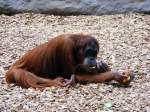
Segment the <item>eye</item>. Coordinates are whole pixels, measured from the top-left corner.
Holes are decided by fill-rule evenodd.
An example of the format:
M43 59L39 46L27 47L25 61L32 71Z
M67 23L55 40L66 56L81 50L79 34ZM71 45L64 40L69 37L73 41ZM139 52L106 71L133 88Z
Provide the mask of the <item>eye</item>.
M87 50L86 50L85 54L86 58L87 56L91 56L96 57L97 53L97 49L89 49Z

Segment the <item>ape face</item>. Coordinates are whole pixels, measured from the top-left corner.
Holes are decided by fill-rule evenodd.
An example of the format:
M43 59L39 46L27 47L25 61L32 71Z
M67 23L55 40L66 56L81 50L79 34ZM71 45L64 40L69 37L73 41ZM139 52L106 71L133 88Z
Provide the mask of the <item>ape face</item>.
M97 55L99 51L99 46L97 40L92 37L90 37L90 41L88 41L83 44L81 44L83 45L79 47L77 53L76 52L79 64L78 64L76 69L77 71L75 72L83 73L81 72L85 73L83 72L88 73L92 72L96 69L97 65L97 60L96 62Z
M93 40L93 41L88 42L85 46L83 50L84 52L83 51L84 55L83 65L90 66L88 67L92 68L96 67L97 63L97 61L96 60L99 49L96 41Z

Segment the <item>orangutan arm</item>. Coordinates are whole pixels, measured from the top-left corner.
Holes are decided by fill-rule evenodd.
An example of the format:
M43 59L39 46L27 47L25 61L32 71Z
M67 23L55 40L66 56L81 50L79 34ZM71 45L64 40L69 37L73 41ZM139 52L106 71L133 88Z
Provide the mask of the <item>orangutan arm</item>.
M108 82L114 80L121 84L126 85L127 85L133 80L134 76L134 74L130 71L126 71L121 74L121 73L113 71L109 71L107 72L96 74L91 76L91 74L83 74L85 75L76 74L75 79L79 82L80 82L84 81L97 83L98 82Z

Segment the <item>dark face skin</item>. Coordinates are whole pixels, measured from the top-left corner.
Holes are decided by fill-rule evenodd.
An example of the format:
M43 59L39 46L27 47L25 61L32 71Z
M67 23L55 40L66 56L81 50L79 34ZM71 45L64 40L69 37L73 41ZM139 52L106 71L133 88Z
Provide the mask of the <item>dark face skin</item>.
M94 40L89 42L83 47L80 47L82 48L78 51L79 53L78 58L82 63L79 64L76 68L75 73L82 73L80 74L85 73L95 73L97 68L97 60L96 62L97 55L99 51L99 47L97 42L98 41Z
M83 65L87 66L91 68L96 67L97 63L97 61L96 60L99 49L97 43L94 41L92 41L88 43L87 44L84 49L83 52L84 50L83 54L84 52L84 58Z

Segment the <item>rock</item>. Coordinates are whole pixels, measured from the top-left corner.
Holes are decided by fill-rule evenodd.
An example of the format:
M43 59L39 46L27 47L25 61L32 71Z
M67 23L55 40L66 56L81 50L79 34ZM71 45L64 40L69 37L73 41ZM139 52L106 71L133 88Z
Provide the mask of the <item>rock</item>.
M23 12L34 12L39 13L58 14L62 15L79 14L92 14L96 15L107 14L117 13L128 12L132 11L133 12L149 12L150 10L150 6L149 8L150 2L149 0L0 0L0 13L11 14Z

